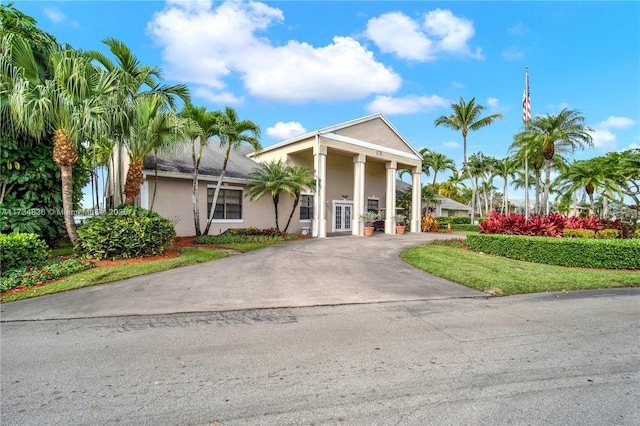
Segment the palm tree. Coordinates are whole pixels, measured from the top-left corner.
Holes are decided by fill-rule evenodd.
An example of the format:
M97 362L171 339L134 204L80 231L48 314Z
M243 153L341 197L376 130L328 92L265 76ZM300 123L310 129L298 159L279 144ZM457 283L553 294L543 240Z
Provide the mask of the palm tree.
M126 204L133 205L135 198L139 193L142 180L143 160L152 150L165 148L182 137L186 122L171 111L163 109L164 101L163 97L155 93L139 96L133 102L134 119L129 128L130 132L125 141L125 146L130 162L126 177L124 191Z
M280 198L280 194L286 193L294 197L295 189L290 185L289 174L289 166L285 161L279 160L272 160L261 165L260 167L249 174L248 195L252 201L256 201L268 194L272 197L275 214L275 224L277 232L280 233L278 213L278 206ZM211 211L215 210L215 204L213 204Z
M592 212L596 215L596 208L594 196L595 191L601 192L609 198L613 198L616 194L620 194L619 186L610 176L601 158L597 157L589 160L574 161L558 178L560 188L565 197L580 189L584 189L589 199Z
M212 207L208 218L206 227L203 234L207 236L213 219L215 208L226 169L231 149L238 149L242 143L247 143L253 147L256 152L261 151L261 146L259 142L260 132L259 126L251 121L247 120L239 120L237 113L232 107L226 106L224 112L216 112L216 116L215 135L219 137L221 147L226 147L225 155L223 161L221 172L216 185L212 202Z
M423 158L422 159L423 169L427 166L427 170L431 169L434 173L433 178L432 187L435 187L438 172L443 172L447 170L455 171L455 162L451 159L447 157L443 154L432 151L429 151L425 148L419 151ZM423 152L424 149L427 152Z
M292 218L299 203L302 191L306 189L309 190L314 190L316 186L316 182L314 169L307 166L289 166L287 172L287 183L293 191L294 203L286 225L284 231L286 233L291 222Z
M469 131L476 131L491 124L498 119L503 119L502 114L492 114L484 117L480 117L485 107L475 103L475 96L467 104L462 97L458 103L452 103L451 106L453 113L448 116L443 115L436 119L434 123L436 127L442 125L456 131L461 131L463 138L463 172L466 171L472 184L472 202L471 223L474 223L475 205L475 197L476 189L471 171L467 163L467 135Z
M528 162L529 167L533 170L534 174L535 188L534 214L540 214L540 193L542 169L545 161L542 152L542 139L540 135L532 132L524 131L516 134L512 143L509 148L509 152L513 154L514 159L522 164ZM524 188L524 182L521 187ZM525 191L529 191L528 187Z
M78 237L73 215L73 167L78 160L78 148L81 142L92 139L109 132L109 126L105 98L114 91L116 81L113 74L102 71L93 65L88 57L82 53L69 48L57 48L50 54L50 78L43 80L30 78L24 71L18 75L8 97L13 117L18 126L35 137L41 137L53 131L53 159L60 168L61 172L63 215L67 232L71 241L75 242ZM23 46L25 58L34 57L28 46Z
M548 213L548 202L551 183L551 173L552 159L556 153L564 154L569 153L573 154L576 149L584 149L585 146L592 147L593 143L590 133L591 129L583 123L585 120L578 110L569 110L565 108L557 114L548 114L544 116L537 116L531 122L529 128L531 132L541 135L542 149L542 154L545 160L545 181L543 198L542 203L547 206L547 215Z
M139 60L124 43L114 38L106 38L101 41L108 47L115 59L115 62L100 52L96 51L90 51L86 54L94 60L107 71L116 75L118 84L116 93L110 99L111 137L117 142L113 145L120 151L130 133L129 126L137 120L134 116L136 112L133 108L134 103L132 101L141 96L154 95L160 98L164 108L169 108L175 111L178 98L187 104L190 100L190 94L187 86L183 84L170 85L162 84L162 73L160 69L142 64ZM157 184L156 149L152 149L154 156L155 183L151 207L152 209L156 194ZM120 170L123 161L119 161L117 165L118 170L111 173L119 179L122 174Z
M508 214L508 190L509 184L508 182L509 178L513 178L518 167L518 163L511 157L507 157L496 161L494 165L494 169L497 176L500 176L503 180L503 197L501 209L503 214Z
M193 166L193 176L192 195L194 222L196 236L201 235L200 219L198 201L198 183L199 167L202 157L202 153L205 146L207 146L211 138L216 135L216 119L217 115L212 111L207 111L205 107L196 107L189 103L186 104L181 112L181 116L192 121L188 134L191 144L191 150Z

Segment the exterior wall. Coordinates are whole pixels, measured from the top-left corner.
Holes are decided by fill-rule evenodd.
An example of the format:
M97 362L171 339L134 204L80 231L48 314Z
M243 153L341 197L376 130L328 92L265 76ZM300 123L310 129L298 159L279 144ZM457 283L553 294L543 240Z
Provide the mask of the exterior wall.
M185 178L174 178L160 177L158 183L158 187L154 207L154 211L175 223L175 229L178 236L190 236L195 235L192 204L192 180ZM210 230L209 235L217 235L231 228L257 227L261 229L275 227L275 216L273 202L270 196L266 196L255 202L248 200L246 187L232 183L223 183L222 187L243 188L242 215L242 220L213 220ZM199 181L199 203L201 231L205 230L207 217L207 187L215 188L216 181ZM284 229L293 205L293 201L290 197L283 194L280 198L279 207L279 224L282 231ZM309 221L300 222L299 206L292 218L288 233L301 233L303 227L310 227ZM147 176L151 191L153 187L153 176Z
M413 153L405 143L387 125L382 119L376 119L341 129L334 133L344 136L376 144L409 153Z

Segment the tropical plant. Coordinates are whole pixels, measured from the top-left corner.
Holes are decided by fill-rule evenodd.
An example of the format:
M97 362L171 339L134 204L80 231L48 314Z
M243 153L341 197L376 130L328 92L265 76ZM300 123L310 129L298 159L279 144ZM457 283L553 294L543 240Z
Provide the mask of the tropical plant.
M429 175L429 170L433 171L433 176L432 187L435 187L436 183L437 175L439 172L443 172L447 170L455 171L456 170L454 161L443 154L428 150L427 148L423 148L419 151L422 157L422 164L423 172L426 167L426 174Z
M463 138L463 172L467 172L472 185L472 201L471 205L472 209L471 216L472 224L474 220L475 210L475 202L476 186L475 188L472 172L467 162L467 136L469 131L476 131L491 124L497 120L503 118L502 114L493 114L482 117L480 116L486 107L475 103L475 96L467 104L462 97L458 103L452 103L451 106L453 113L448 116L443 115L436 119L434 123L436 127L440 126L444 126L456 131L461 131Z
M230 151L238 148L244 143L248 143L257 153L262 149L259 140L261 132L258 125L249 120L239 120L237 113L232 107L226 106L224 112L218 112L216 117L215 134L220 139L220 146L226 148L220 175L216 185L212 201L212 207L207 222L206 227L203 233L208 235L211 224L213 220L215 208L224 176L226 172Z
M316 187L316 181L314 169L307 166L289 166L287 172L287 183L293 192L294 203L286 225L284 231L286 233L291 222L293 216L299 203L302 191L305 190L314 190Z
M204 147L207 146L211 138L216 135L216 122L217 115L212 111L207 111L205 107L196 107L188 102L183 108L180 114L184 118L192 121L191 125L187 126L186 132L191 144L191 152L193 167L193 173L192 196L195 236L201 235L200 219L198 198L199 186L199 168Z
M124 191L126 204L133 205L135 198L139 193L142 180L143 161L146 156L154 150L167 150L182 137L187 122L169 110L164 109L164 100L162 96L153 93L139 96L132 101L134 114L130 125L128 137L124 140L126 149L130 162L126 177Z
M359 215L360 218L364 223L366 227L373 227L373 222L377 220L379 216L377 212L371 211L365 211Z
M261 164L259 168L249 173L248 195L252 201L257 201L267 194L271 196L274 205L275 217L275 225L278 232L280 231L278 213L278 206L280 199L280 194L285 193L294 196L294 188L290 186L288 178L289 168L288 164L282 160L274 160Z
M542 204L547 206L547 214L548 212L548 203L551 184L551 176L552 160L556 154L561 156L569 153L573 154L576 149L582 149L594 146L590 132L593 130L584 124L585 118L576 110L564 109L557 114L548 114L544 116L536 116L530 123L528 127L529 131L535 134L540 135L541 149L542 154L545 160L545 183Z
M518 163L511 157L506 157L500 160L496 160L494 163L494 170L495 174L503 179L503 196L501 210L504 214L509 214L508 194L509 182L509 178L514 178L516 172L518 168Z

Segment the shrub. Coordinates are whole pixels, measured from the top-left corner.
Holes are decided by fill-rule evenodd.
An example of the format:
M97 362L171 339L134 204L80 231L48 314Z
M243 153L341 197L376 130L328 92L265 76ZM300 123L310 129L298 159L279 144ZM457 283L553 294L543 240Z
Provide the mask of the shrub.
M609 240L603 239L532 237L521 236L476 234L467 234L467 246L470 250L492 254L525 261L563 266L614 269L640 269L640 241L630 239L626 240L618 239Z
M633 237L632 238L636 239L640 239L640 229L638 229L633 233Z
M436 218L440 227L447 227L448 224L454 225L459 225L470 224L470 217L460 216L440 216Z
M595 231L588 229L564 229L563 233L563 237L568 238L594 238L595 236Z
M91 218L83 225L78 228L79 238L77 244L78 249L92 258L99 259L122 259L156 255L162 253L166 245L172 241L176 234L172 223L155 212L138 207L122 206L104 214Z
M619 237L620 233L618 229L604 229L600 231L599 231L595 234L595 238L598 239L615 239Z
M421 224L421 231L424 232L437 232L438 230L438 223L437 219L431 216L426 215L422 217Z
M259 243L274 242L289 241L297 239L299 237L294 234L289 234L285 237L277 235L276 236L262 235L236 235L223 233L219 235L206 235L199 236L194 239L194 244L224 244L247 243Z
M44 263L48 257L48 248L46 243L37 234L23 233L13 233L9 234L0 234L0 267L4 272L20 268L24 268L30 266L38 266Z
M31 286L42 283L49 280L81 271L93 267L93 263L85 262L75 259L68 259L47 263L46 265L36 268L28 267L12 271L0 277L0 291L4 291L12 289L22 285L27 286Z
M452 231L453 230L458 230L472 232L479 232L479 225L465 224L456 224L451 226Z

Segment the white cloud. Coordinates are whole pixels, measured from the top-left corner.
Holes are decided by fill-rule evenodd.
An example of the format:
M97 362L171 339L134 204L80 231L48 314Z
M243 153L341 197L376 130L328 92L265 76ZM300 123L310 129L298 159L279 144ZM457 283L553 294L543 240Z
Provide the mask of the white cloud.
M437 95L430 95L420 96L410 95L399 98L395 98L388 96L379 95L371 102L364 107L371 113L380 112L387 115L400 114L410 114L419 112L428 111L439 108L450 106L451 102Z
M464 84L456 81L452 81L452 83L451 83L454 88L464 88L465 86Z
M417 21L401 12L390 12L369 20L364 34L377 45L382 52L394 54L399 58L423 62L435 60L441 54L450 54L460 56L467 56L478 59L483 59L479 48L473 53L468 44L469 40L475 35L475 30L471 21L456 16L449 10L436 9L427 13L422 22Z
M609 116L606 120L599 123L594 126L594 130L590 133L593 139L594 147L607 151L614 150L617 146L617 135L612 132L611 129L626 129L636 124L635 120L625 117ZM631 144L632 147L635 144Z
M512 35L521 36L523 36L528 34L531 32L530 29L525 26L522 22L518 22L517 24L512 27L507 28L506 32Z
M294 40L278 47L258 33L285 20L281 10L256 2L225 2L216 7L210 2L190 2L176 1L169 4L148 23L148 31L163 50L164 70L169 78L207 87L210 100L217 93L231 92L227 85L227 80L237 77L252 95L265 99L293 103L357 99L378 93L385 94L392 93L401 86L401 78L392 69L375 60L372 53L351 37L335 37L332 43L325 46L318 47Z
M514 61L522 59L524 55L525 51L524 49L518 46L512 46L502 51L502 56L506 61Z
M448 142L443 142L442 145L443 147L452 148L457 148L461 146L458 142L452 141L446 141Z
M629 118L625 117L609 116L606 120L596 125L596 128L606 128L604 129L613 128L618 128L622 129L630 127L636 123L635 121Z
M271 137L278 140L284 140L288 139L307 133L307 130L303 127L301 123L297 122L278 122L272 127L267 128L266 134Z
M61 24L66 23L71 26L76 27L79 25L76 21L69 21L67 16L56 7L50 6L43 8L43 12L48 19L53 22L57 24Z
M404 59L420 61L426 61L435 59L434 52L435 47L433 42L421 31L419 24L406 15L400 12L390 12L368 21L365 34L368 38L375 42L382 52L394 54L400 58Z
M68 17L57 8L55 7L45 7L43 11L46 17L51 21L56 23L60 23L64 22L67 18Z
M556 111L561 111L562 109L569 108L570 105L568 103L564 102L561 103L556 105L550 104L546 105L549 110Z
M619 150L619 152L623 152L629 150L636 149L640 149L640 144L632 143L626 147Z
M227 91L215 91L208 87L198 86L192 92L193 96L199 98L207 100L211 102L216 103L235 106L236 105L241 105L244 101L244 97L238 97L231 93Z
M489 97L486 102L490 106L488 107L494 108L494 109L499 107L499 101L497 98Z
M593 141L594 147L606 151L614 149L617 146L616 141L616 136L610 131L605 129L603 130L595 130L590 133L592 137Z

